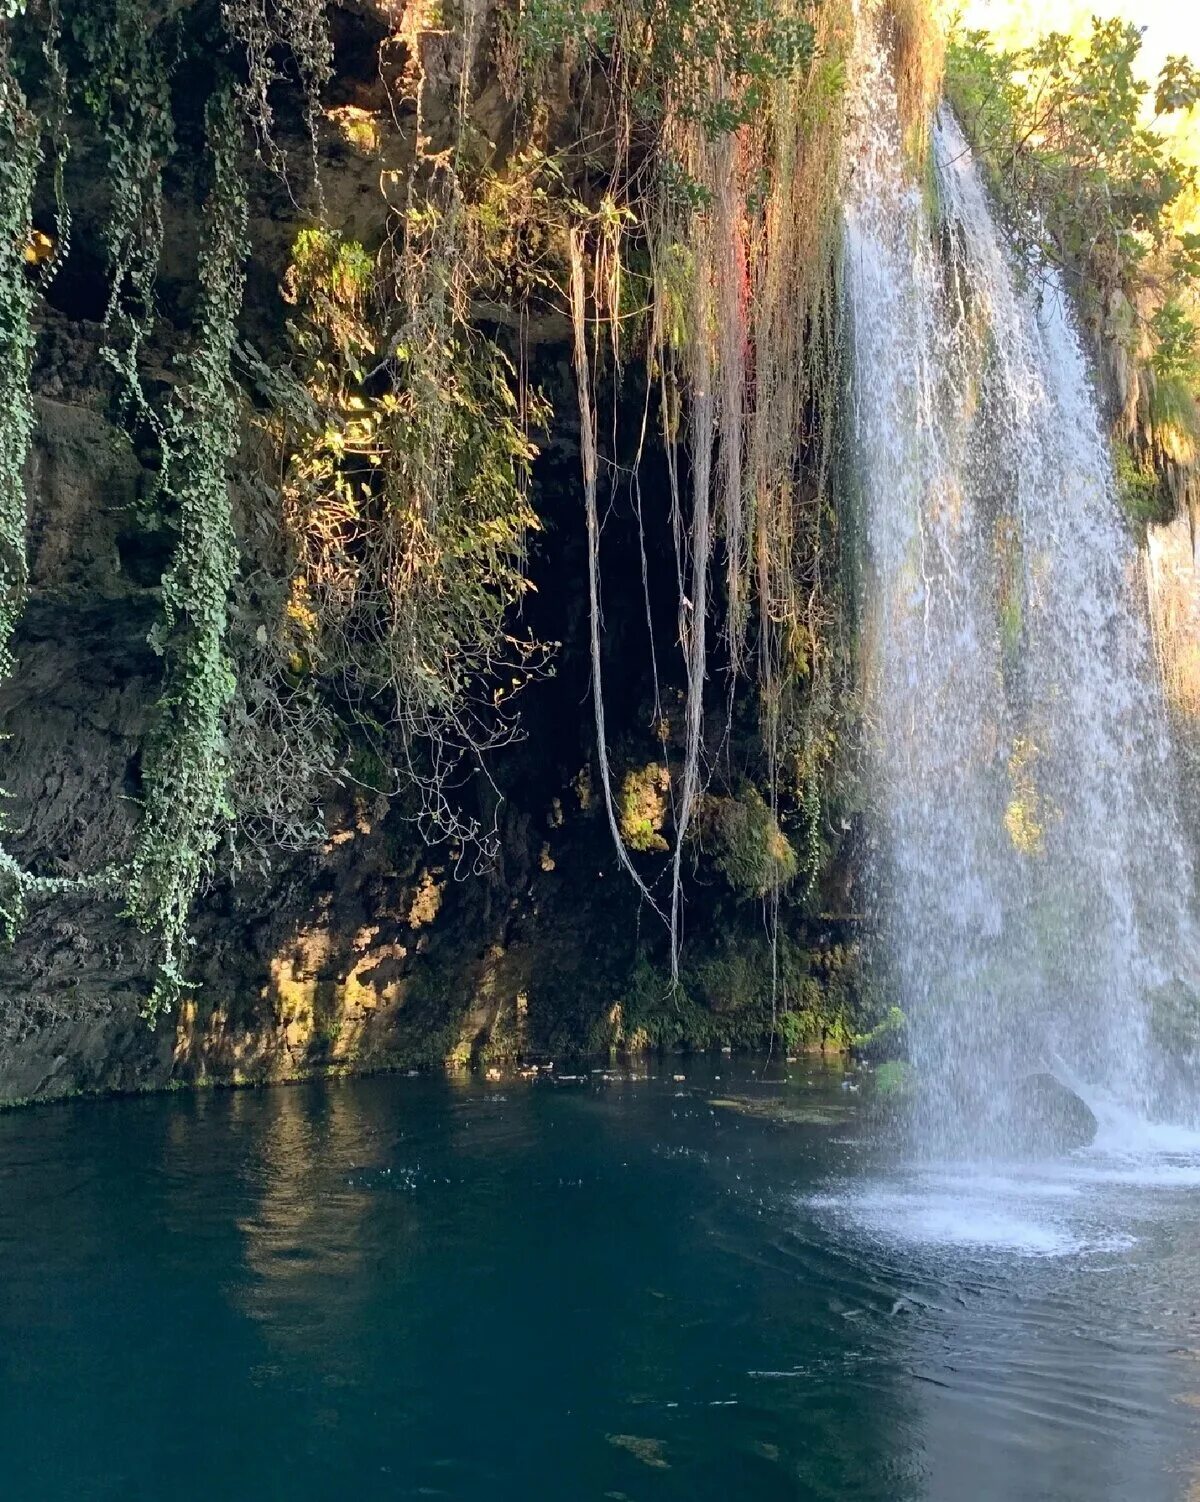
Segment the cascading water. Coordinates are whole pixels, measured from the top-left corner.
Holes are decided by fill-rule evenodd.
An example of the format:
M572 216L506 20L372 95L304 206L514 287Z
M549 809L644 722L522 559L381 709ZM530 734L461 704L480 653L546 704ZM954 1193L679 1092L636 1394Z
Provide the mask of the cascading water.
M1010 1150L1031 1075L1053 1073L1112 1116L1148 1120L1194 1114L1194 1072L1164 1040L1198 993L1190 859L1175 810L1168 733L1140 603L1135 546L1122 522L1094 394L1060 283L1051 272L1031 281L1009 252L957 123L943 110L932 139L935 208L907 163L888 51L871 18L863 17L855 76L856 121L845 201L844 280L850 331L853 441L862 515L861 647L870 778L878 798L873 883L888 978L909 1018L913 1059L924 1085L916 1115L919 1145L938 1155L981 1157Z

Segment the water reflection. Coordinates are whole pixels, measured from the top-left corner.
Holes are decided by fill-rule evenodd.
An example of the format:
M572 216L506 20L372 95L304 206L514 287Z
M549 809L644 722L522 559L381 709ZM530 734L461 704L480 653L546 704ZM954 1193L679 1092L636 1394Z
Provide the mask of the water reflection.
M244 1136L249 1149L239 1169L249 1208L236 1220L243 1242L244 1275L229 1287L229 1295L247 1317L263 1324L268 1339L303 1350L315 1345L322 1329L343 1324L369 1293L369 1280L364 1278L362 1220L369 1204L351 1186L356 1176L368 1175L378 1153L361 1097L353 1091L298 1088L270 1092L262 1101L236 1097L231 1109L230 1130ZM397 1236L396 1258L403 1261L405 1236Z

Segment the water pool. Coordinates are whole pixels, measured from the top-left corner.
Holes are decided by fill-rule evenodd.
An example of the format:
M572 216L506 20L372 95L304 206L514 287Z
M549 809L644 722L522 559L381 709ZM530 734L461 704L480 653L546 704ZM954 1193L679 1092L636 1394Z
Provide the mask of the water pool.
M26 1502L184 1502L412 1498L769 1502L773 1499L1144 1502L1200 1496L1200 1154L1174 1142L986 1173L896 1162L838 1073L803 1064L763 1072L762 1062L690 1060L563 1081L397 1078L69 1104L0 1115L0 1495Z

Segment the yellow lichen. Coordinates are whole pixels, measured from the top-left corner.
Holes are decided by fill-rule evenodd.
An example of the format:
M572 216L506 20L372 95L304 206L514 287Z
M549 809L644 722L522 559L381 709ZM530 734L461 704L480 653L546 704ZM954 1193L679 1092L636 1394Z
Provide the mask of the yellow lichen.
M431 924L436 918L439 912L446 883L436 881L433 873L427 870L422 872L419 884L410 906L408 920L411 927L415 929Z
M34 230L30 236L23 253L25 262L31 265L40 266L51 260L55 254L56 244L52 238L43 232Z
M666 768L657 763L650 763L643 767L627 772L622 783L618 817L622 839L629 848L642 853L667 851L670 847L662 831L667 818L670 778Z
M326 110L326 116L334 126L345 143L365 155L376 155L380 145L380 124L378 116L370 111L353 105L345 105Z

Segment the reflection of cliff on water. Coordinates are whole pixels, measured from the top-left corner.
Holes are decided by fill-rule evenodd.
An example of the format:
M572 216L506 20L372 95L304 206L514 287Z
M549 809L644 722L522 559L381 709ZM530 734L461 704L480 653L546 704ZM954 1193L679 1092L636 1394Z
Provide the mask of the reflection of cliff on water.
M402 1287L422 1274L432 1246L450 1239L465 1279L489 1245L511 1189L505 1159L516 1168L529 1137L528 1112L513 1107L529 1095L522 1089L496 1113L480 1112L480 1085L468 1075L408 1081L402 1092L386 1077L356 1084L332 1082L234 1094L227 1099L229 1136L243 1145L238 1172L251 1207L237 1216L247 1276L230 1292L240 1311L260 1325L272 1346L318 1351L330 1363L354 1326L355 1362L361 1362L362 1299L383 1280L396 1291L389 1340L403 1342L411 1332Z
M378 1159L387 1124L372 1115L368 1098L346 1089L298 1087L256 1093L238 1092L228 1097L229 1132L246 1145L239 1171L249 1205L237 1219L247 1274L229 1293L243 1314L260 1324L269 1342L297 1350L320 1350L328 1361L336 1358L337 1342L330 1339L360 1305L371 1281L361 1276L369 1245L359 1234L367 1204L354 1182ZM402 1278L412 1205L398 1194L391 1219L394 1274Z

